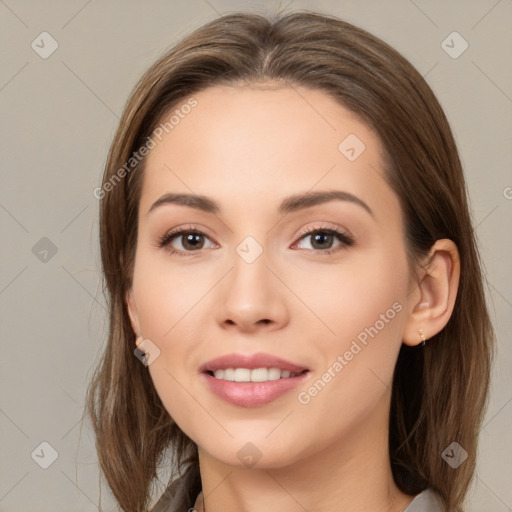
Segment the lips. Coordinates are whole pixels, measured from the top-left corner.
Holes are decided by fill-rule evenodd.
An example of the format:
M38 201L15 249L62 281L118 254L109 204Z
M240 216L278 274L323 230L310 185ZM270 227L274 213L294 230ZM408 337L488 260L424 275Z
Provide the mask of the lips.
M234 353L219 357L209 361L200 367L201 373L212 373L220 369L224 370L230 368L245 368L251 370L259 368L277 368L294 373L301 373L305 370L310 370L306 367L269 354L263 353L258 353L250 355L238 354Z
M302 373L294 377L284 378L262 382L236 382L219 379L206 372L201 373L200 377L212 393L226 402L232 405L246 408L263 406L270 403L287 394L302 384L311 377L311 372L306 370Z
M288 393L311 377L311 371L306 367L270 354L262 353L247 355L233 353L216 358L209 361L200 367L201 377L210 391L226 402L239 407L258 407L269 403ZM235 377L240 374L242 382L224 379L233 372ZM247 381L247 373L251 374L251 380ZM253 382L253 377L257 374L257 379ZM277 379L279 371L282 373Z

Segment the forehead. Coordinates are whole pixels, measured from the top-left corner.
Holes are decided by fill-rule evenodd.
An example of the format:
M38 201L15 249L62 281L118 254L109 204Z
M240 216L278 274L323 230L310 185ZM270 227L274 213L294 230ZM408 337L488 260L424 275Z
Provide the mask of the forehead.
M193 95L197 105L191 109L185 109L186 98L169 113L186 112L180 116L172 116L176 124L168 129L173 135L172 139L164 134L164 147L167 142L175 146L184 144L203 150L187 158L200 157L208 151L224 156L228 154L239 159L247 159L246 167L250 165L249 158L281 155L288 160L294 156L301 158L304 154L314 152L339 157L339 143L350 133L371 146L369 150L378 149L379 141L370 129L352 113L325 92L300 86L288 87L273 85L253 84L245 87L215 86ZM294 144L308 141L307 147L298 147ZM261 150L273 150L272 154L268 153ZM159 150L151 152L155 157ZM163 121L170 117L168 112Z
M382 145L375 133L354 114L345 108L323 91L301 87L285 87L266 83L242 87L214 86L193 95L195 107L183 108L191 98L185 98L163 117L164 124L174 115L173 120L155 141L156 145L147 158L141 202L141 210L147 210L152 202L166 192L176 191L217 196L219 201L239 202L249 208L255 195L265 198L267 204L291 193L317 189L342 188L363 198L374 195L373 202L393 201L393 194L382 177Z

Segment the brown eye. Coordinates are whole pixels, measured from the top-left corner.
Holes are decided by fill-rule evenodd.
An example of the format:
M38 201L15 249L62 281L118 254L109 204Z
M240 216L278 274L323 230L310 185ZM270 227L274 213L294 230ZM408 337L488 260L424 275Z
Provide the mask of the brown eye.
M342 232L328 228L307 229L301 236L300 241L311 239L310 243L311 247L298 247L300 248L317 252L328 254L338 251L353 245L354 242L352 238ZM336 238L338 242L336 245Z
M210 240L205 234L198 230L190 227L186 229L178 229L170 232L163 236L158 243L159 248L165 248L171 252L172 254L187 255L194 252L197 252L205 247L205 241ZM213 242L210 246L214 246Z
M330 249L334 241L334 235L330 234L326 234L321 232L311 235L312 242L312 247L320 249Z
M191 233L187 234L182 234L174 238L181 238L183 249L188 250L201 249L204 244L204 239L202 239L203 235L199 233Z

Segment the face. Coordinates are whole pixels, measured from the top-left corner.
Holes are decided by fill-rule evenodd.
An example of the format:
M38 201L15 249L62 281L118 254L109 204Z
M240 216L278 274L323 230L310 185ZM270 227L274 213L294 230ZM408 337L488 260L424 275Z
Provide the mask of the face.
M160 352L147 368L164 406L183 431L204 451L225 464L242 466L242 450L253 444L261 457L260 467L282 467L336 445L343 446L357 432L386 428L392 377L406 320L407 301L411 286L399 200L383 178L382 146L375 133L325 93L309 89L215 86L194 96L198 104L157 143L148 156L140 199L138 236L133 281L127 300L134 330L146 339L145 348ZM275 377L275 372L241 370L216 377L204 372L215 358L234 354L245 357L263 353L293 363L302 374L267 382L227 382L226 378L262 380ZM172 199L181 193L207 197L206 204ZM286 364L256 359L253 367L280 368ZM227 364L239 368L252 367L246 360Z

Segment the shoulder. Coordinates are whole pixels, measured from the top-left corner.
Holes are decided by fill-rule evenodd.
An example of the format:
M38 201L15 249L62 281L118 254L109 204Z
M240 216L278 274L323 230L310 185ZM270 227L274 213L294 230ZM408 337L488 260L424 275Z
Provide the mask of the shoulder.
M403 512L443 512L443 508L441 499L437 493L431 489L426 489L415 497L411 503L406 507Z
M201 490L201 483L199 470L194 466L189 466L181 476L173 480L167 487L159 499L150 510L150 512L188 512L193 506L197 495Z

